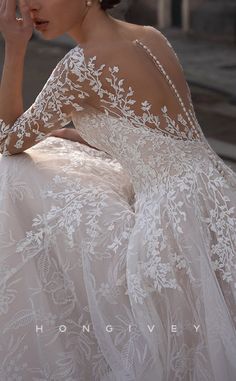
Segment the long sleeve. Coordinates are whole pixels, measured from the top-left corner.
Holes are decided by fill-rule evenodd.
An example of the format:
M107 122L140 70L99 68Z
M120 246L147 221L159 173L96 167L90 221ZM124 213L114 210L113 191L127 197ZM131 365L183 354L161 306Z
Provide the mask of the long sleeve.
M21 152L41 141L51 130L63 127L71 121L71 112L83 110L84 101L89 95L84 88L85 71L84 58L81 48L77 46L66 54L53 71L47 82L31 107L18 118L13 125L8 125L0 118L0 152L5 156Z

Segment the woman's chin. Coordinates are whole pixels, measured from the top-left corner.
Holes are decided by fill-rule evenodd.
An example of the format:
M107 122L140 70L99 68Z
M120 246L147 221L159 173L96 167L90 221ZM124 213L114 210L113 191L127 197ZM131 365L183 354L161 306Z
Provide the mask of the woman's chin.
M53 40L59 37L60 35L61 37L61 34L55 33L54 33L51 31L47 30L43 30L39 31L37 29L36 33L38 36L44 40Z
M42 33L41 36L44 40L49 40L47 41L53 40L57 38L57 36L53 36L47 33Z

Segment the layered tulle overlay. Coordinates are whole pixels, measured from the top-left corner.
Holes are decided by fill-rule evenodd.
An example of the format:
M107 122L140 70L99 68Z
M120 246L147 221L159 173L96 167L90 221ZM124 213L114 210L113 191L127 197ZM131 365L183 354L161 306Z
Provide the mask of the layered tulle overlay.
M211 148L201 133L199 140L186 141L160 135L156 137L151 129L135 129L127 122L90 110L80 116L80 124L75 116L74 122L83 138L93 144L99 139L99 147L109 152L111 142L123 167L128 169L134 189L135 199L134 205L135 217L126 252L126 271L127 291L131 306L130 322L138 327L136 338L140 337L141 347L132 335L124 337L128 344L123 343L121 354L126 353L125 360L121 357L119 365L128 370L128 375L122 374L120 380L203 380L234 380L235 376L236 334L235 330L236 320L235 288L236 268L236 175L219 157ZM120 334L114 330L113 351L106 342L103 349L110 348L107 357L114 370L121 353L113 357ZM116 327L117 313L105 314L111 305L108 288L102 311L105 323L112 322ZM97 263L94 257L86 256L86 266L93 275L96 271ZM102 305L100 301L91 296L91 312L96 316ZM91 295L95 295L99 285L92 279L87 278ZM122 155L119 155L120 143L119 138L121 134L126 142L132 135L132 144L122 144ZM103 337L102 322L97 325L97 332ZM90 251L90 239L88 235L88 245L86 251Z
M127 300L127 315L129 310L128 297L124 295L127 244L134 217L132 208L133 190L127 175L118 163L106 154L74 142L51 137L23 154L8 158L0 157L0 204L1 280L0 319L1 335L0 358L0 380L102 380L109 370L109 365L105 360L92 325L87 293L84 282L85 278L101 280L100 287L93 296L98 302L109 293L108 278L114 293L114 300L110 295L111 307L114 303L119 313L119 299ZM97 260L96 274L89 271L86 265L88 255ZM86 251L85 233L91 237L90 248ZM112 307L106 314L108 318L114 311ZM83 325L90 328L90 332L83 330Z
M11 127L1 121L1 151L4 155L0 162L1 291L0 325L1 329L0 356L1 380L134 381L235 381L236 365L236 175L210 147L198 123L191 100L190 92L182 99L174 83L154 54L142 41L134 40L131 51L138 55L129 75L120 57L120 66L99 65L95 57L85 57L83 49L78 46L71 50L58 65L34 104ZM79 144L50 137L20 155L11 156L40 141L48 131L72 120L83 139L102 152ZM179 81L182 75L171 47L165 40L158 40L157 55L162 43L166 48L167 65ZM100 99L99 108L83 102L89 95L87 87ZM165 90L171 88L163 104L154 94ZM152 93L147 94L151 86L157 84ZM63 104L71 111L65 114Z

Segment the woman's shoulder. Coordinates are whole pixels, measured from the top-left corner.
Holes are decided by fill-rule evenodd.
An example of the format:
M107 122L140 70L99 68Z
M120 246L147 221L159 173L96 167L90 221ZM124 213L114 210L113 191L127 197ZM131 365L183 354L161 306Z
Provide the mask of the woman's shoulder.
M163 47L167 46L167 45L173 49L172 46L166 36L158 29L152 26L146 25L145 27L144 25L146 42L150 44L151 45L159 45L159 47Z
M67 53L59 62L55 69L55 72L60 71L67 71L81 76L88 70L93 70L101 68L103 65L107 67L107 63L115 64L117 56L120 56L119 52L124 52L126 47L129 49L129 42L117 41L116 45L107 43L105 45L101 40L101 45L97 44L96 46L83 46L79 44L72 48ZM161 50L163 46L170 43L163 34L157 29L148 25L138 25L124 22L124 28L128 29L131 33L128 33L130 41L131 42L137 39L141 41L154 51Z
M157 42L161 40L166 42L167 39L161 31L157 28L153 26L149 25L144 25L134 24L126 22L123 22L124 27L125 27L130 31L131 39L135 39L135 37L140 40L143 36L143 38L150 42Z
M161 58L162 62L168 66L180 66L180 61L178 56L170 41L168 39L160 30L152 26L146 25L144 28L145 32L140 40L141 40L143 44L147 46L152 52L155 56Z
M54 70L54 71L61 70L67 70L67 69L71 70L76 66L80 66L80 67L84 65L84 58L83 49L78 45L76 45L76 46L70 49L60 60L56 66Z
M60 60L54 68L47 82L54 83L52 82L63 84L67 83L68 86L72 86L72 84L79 84L79 82L84 82L86 75L87 67L85 63L83 51L78 44L76 46L69 50Z
M73 60L83 63L84 56L84 52L82 47L80 45L76 45L68 51L62 59L61 61L63 61L68 64L70 62L75 61Z

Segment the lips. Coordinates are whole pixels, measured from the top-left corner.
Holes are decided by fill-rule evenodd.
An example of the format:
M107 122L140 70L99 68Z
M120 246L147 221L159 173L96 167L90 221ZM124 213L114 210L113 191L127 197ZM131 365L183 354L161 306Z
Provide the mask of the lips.
M49 21L44 20L40 19L36 19L32 20L34 21L35 30L36 29L40 31L46 31L49 24Z
M49 23L48 22L50 21L39 18L34 18L33 20L35 24Z
M42 27L46 27L49 23L49 21L37 18L35 19L33 19L33 21L35 25L35 26L40 28Z

